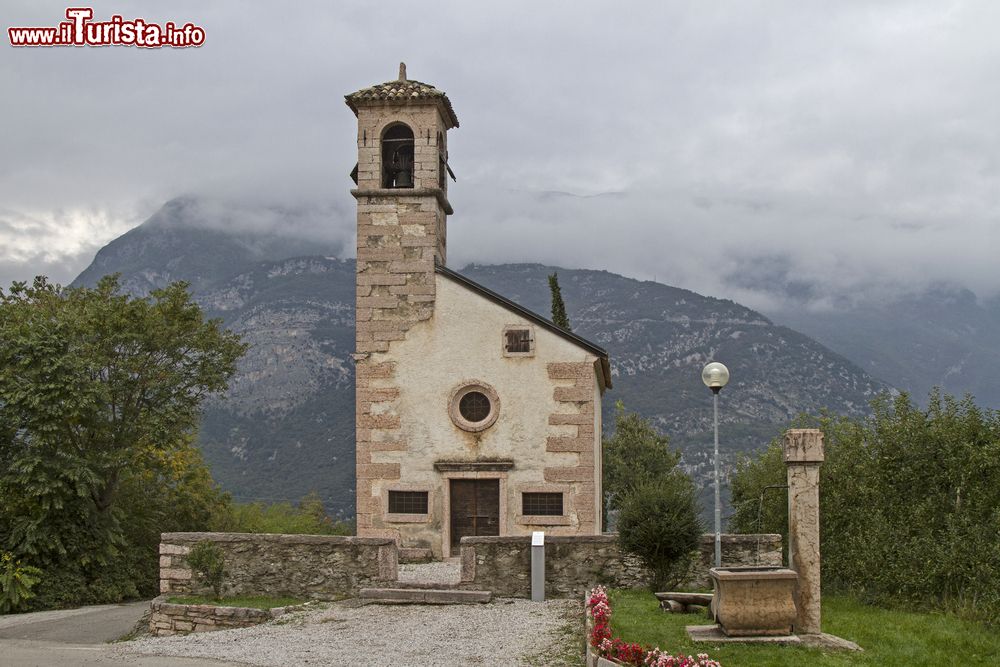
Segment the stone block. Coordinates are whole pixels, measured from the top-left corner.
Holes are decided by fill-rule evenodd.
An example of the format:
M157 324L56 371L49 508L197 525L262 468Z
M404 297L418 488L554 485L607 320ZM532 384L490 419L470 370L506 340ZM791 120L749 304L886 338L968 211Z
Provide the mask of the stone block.
M400 247L382 247L360 246L357 251L357 259L362 260L373 260L380 261L399 260L403 259L403 249Z
M389 345L387 341L379 341L363 342L359 341L356 345L356 348L359 353L384 352L388 351Z
M364 464L357 466L357 477L369 479L399 479L401 467L399 463L376 463L372 464Z
M394 261L389 264L389 271L392 273L430 273L434 271L433 261L420 259L422 260L404 261Z
M593 410L576 413L554 413L549 415L549 425L590 425L592 430L594 419Z
M547 364L547 371L550 379L585 379L593 374L593 367L588 362L557 362Z
M189 546L164 543L161 542L159 552L162 555L186 555L191 552Z
M820 463L824 461L823 434L820 429L789 429L784 435L784 459L786 463Z
M400 419L398 415L386 414L377 414L373 415L363 415L358 417L357 423L359 427L363 428L380 429L398 429L400 426Z
M369 448L370 446L371 451L405 451L409 448L407 442L403 441L375 441L370 443Z
M185 568L161 568L160 573L161 579L176 580L186 581L192 579L192 574L190 570Z
M375 273L373 274L367 274L357 275L357 286L368 285L404 285L407 281L407 277L403 274L392 274L388 273L382 274Z
M370 379L388 379L394 377L395 367L394 362L384 362L380 363L371 363L359 364L355 372L359 378Z
M356 299L356 303L359 308L397 308L400 304L400 298L393 296L361 296Z
M546 445L546 451L551 452L577 452L592 451L595 447L595 443L593 439L583 439L574 437L552 436L547 438ZM590 477L593 478L593 471Z
M594 394L592 389L576 387L556 387L553 393L555 401L564 402L580 403L593 401Z
M593 479L594 475L593 467L587 466L581 467L553 467L545 468L543 474L545 482L585 481Z

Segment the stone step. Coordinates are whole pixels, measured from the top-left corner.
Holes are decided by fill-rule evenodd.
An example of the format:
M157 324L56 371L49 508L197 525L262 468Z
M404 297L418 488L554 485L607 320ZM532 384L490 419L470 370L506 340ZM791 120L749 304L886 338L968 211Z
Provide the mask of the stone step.
M427 548L405 547L399 549L398 556L399 562L404 563L421 563L433 560L433 553L431 549Z
M393 589L409 589L432 590L452 590L459 589L461 583L449 583L438 581L427 582L413 581L401 581L398 580L392 583Z
M398 588L364 588L359 591L359 599L370 602L381 604L468 604L487 603L492 600L492 593L488 591L479 591L444 589Z

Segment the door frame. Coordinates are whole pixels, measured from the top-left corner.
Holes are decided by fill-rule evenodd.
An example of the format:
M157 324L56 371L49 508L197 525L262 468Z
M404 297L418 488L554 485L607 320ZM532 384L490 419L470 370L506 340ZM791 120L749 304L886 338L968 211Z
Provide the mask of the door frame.
M507 510L507 480L508 476L506 472L492 471L456 471L440 473L444 481L443 500L442 545L443 558L447 558L460 555L459 553L451 554L451 479L499 479L499 535L504 536L509 534Z

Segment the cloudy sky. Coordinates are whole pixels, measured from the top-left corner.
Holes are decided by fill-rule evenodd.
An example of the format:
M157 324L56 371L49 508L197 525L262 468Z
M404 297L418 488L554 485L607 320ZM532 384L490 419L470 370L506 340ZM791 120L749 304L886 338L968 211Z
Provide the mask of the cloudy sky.
M1000 2L978 2L579 2L117 2L95 3L97 20L117 13L156 22L197 23L207 31L204 47L192 49L82 48L22 49L0 46L0 284L42 273L67 282L90 261L95 249L142 221L169 198L188 193L245 209L278 204L318 211L299 232L352 242L353 222L348 173L355 162L354 117L342 95L395 77L399 60L407 61L409 76L447 91L462 122L448 143L458 182L451 187L450 263L532 261L608 270L656 280L774 310L790 291L816 307L943 282L968 287L984 298L1000 292L996 257L1000 242ZM3 27L57 25L67 5L37 0L4 0Z

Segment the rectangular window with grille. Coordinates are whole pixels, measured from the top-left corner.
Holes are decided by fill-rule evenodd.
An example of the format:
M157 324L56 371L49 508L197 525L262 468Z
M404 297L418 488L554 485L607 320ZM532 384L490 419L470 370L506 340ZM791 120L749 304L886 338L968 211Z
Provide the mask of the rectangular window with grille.
M408 514L428 514L428 492L420 491L394 491L390 490L388 494L388 509L389 513Z
M531 329L507 329L505 332L505 351L508 353L530 353L532 349Z
M559 516L563 515L563 494L556 492L552 493L548 492L527 492L522 494L522 514L526 516Z

